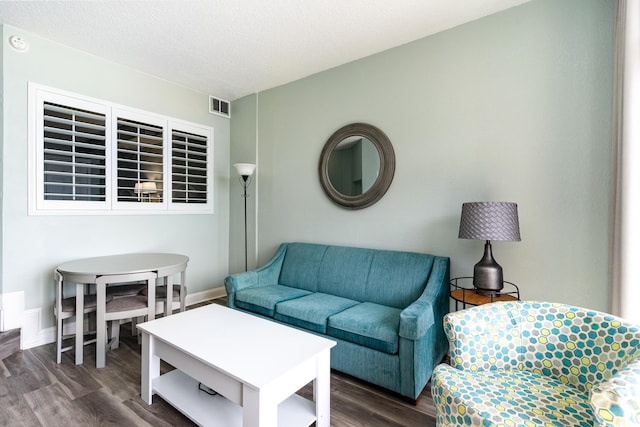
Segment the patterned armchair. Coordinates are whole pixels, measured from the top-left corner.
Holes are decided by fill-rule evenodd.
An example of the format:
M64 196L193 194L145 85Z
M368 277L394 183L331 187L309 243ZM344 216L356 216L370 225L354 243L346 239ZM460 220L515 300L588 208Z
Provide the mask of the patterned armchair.
M488 304L445 315L444 326L450 345L450 366L445 364L437 365L432 378L432 394L436 405L438 426L632 426L640 425L640 328L614 316L590 310L559 304L520 301Z

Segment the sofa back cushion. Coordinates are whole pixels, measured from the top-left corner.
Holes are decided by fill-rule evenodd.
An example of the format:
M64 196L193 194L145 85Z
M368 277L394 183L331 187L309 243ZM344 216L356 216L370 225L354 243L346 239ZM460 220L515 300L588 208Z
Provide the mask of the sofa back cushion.
M318 284L318 290L323 293L335 295L362 302L367 301L366 296L366 287L374 250L336 246L328 246L319 271Z
M279 284L291 287L299 288L314 292L318 292L318 274L321 263L327 248L327 245L322 245L299 243L288 243L279 279Z
M403 309L419 297L425 288L434 260L432 255L416 253L302 243L288 243L279 283L287 286L300 288L314 292L326 293L362 302L370 302Z
M367 301L399 308L405 308L420 297L424 290L434 262L434 256L426 254L408 252L390 251L375 251L372 262L366 288Z

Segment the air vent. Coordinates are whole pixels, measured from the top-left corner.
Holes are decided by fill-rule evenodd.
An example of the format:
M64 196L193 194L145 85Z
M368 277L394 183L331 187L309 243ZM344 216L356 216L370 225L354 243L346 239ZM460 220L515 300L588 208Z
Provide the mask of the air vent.
M230 118L230 102L210 95L209 98L209 112L215 114Z

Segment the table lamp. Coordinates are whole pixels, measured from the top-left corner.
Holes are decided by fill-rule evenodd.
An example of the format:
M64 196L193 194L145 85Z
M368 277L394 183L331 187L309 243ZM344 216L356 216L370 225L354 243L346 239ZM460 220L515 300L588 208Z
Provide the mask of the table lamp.
M138 195L139 200L143 202L145 201L145 196L147 197L147 201L151 202L151 194L157 193L157 188L156 183L151 181L152 182L139 182L135 183L134 188L134 193Z
M492 253L491 240L514 241L521 241L518 221L517 203L501 202L463 202L458 237L468 239L485 240L484 254L482 258L474 267L473 284L478 294L493 295L500 292L503 287L503 269L494 259Z

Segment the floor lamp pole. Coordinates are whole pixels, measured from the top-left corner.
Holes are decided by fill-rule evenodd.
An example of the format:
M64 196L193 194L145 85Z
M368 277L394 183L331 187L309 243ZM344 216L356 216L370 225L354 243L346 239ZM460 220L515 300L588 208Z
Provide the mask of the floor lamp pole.
M241 183L243 187L244 211L244 241L245 263L245 271L248 271L248 249L247 226L247 196L248 198L247 190L249 183L249 175L242 175L240 179L241 179Z
M248 247L247 224L247 189L251 181L251 176L254 172L256 168L256 164L246 163L237 163L233 165L236 169L240 177L240 182L243 188L243 192L242 196L244 199L244 239L245 261L245 271L248 271Z

